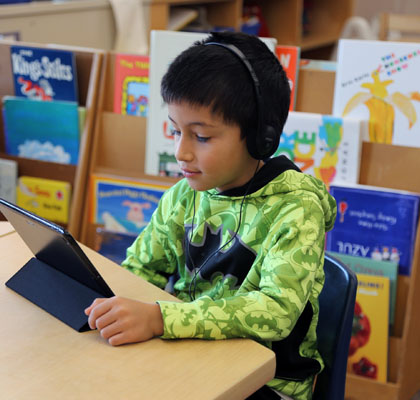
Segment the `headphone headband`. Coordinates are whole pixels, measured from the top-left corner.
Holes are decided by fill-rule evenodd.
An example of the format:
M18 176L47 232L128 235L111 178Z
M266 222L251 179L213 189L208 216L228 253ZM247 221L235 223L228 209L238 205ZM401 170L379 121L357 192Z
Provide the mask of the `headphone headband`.
M263 104L260 84L257 76L251 64L242 51L232 44L216 42L208 42L204 45L214 45L222 47L228 50L238 58L246 68L251 78L253 84L257 107L257 118L258 124L257 133L253 135L248 132L246 135L247 145L248 151L253 158L262 160L267 158L274 154L278 146L280 138L280 134L276 133L273 127L263 122L262 114Z

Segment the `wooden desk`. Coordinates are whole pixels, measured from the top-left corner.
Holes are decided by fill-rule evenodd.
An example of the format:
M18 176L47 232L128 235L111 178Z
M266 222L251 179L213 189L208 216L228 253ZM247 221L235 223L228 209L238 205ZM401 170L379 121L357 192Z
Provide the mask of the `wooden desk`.
M253 341L240 339L215 341L193 340L168 340L154 339L143 343L112 347L95 331L78 333L3 285L32 255L15 231L0 237L0 383L1 399L90 399L201 399L243 399L272 378L275 370L274 353ZM168 294L138 278L90 249L82 247L116 294L147 301L173 298Z
M0 239L3 235L4 236L13 232L14 232L14 229L10 223L5 221L0 221Z

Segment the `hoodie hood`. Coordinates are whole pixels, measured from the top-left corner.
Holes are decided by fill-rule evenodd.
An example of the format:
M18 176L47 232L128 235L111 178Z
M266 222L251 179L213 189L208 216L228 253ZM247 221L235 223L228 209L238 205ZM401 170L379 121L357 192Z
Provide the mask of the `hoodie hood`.
M222 200L224 197L226 200L241 199L248 192L247 197L255 198L276 195L282 195L292 194L296 196L308 194L307 192L314 193L319 200L324 213L326 231L331 230L334 224L337 212L336 201L329 193L324 183L313 176L302 173L296 165L285 156L279 156L268 160L251 181L241 187L235 188L222 192L212 189L207 192L210 197Z

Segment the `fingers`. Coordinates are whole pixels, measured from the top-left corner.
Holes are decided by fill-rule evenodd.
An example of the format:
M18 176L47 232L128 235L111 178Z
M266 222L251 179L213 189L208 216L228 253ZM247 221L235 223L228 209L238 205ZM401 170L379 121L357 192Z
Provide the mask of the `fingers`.
M90 313L93 308L97 305L107 300L106 298L96 298L91 305L84 310L84 313L89 316Z
M112 306L110 299L97 299L92 303L93 304L84 311L89 316L88 321L89 327L92 329L99 328L97 324L99 319L106 314L111 310ZM110 321L110 315L103 320L102 326L106 326L106 322L111 323L114 321Z

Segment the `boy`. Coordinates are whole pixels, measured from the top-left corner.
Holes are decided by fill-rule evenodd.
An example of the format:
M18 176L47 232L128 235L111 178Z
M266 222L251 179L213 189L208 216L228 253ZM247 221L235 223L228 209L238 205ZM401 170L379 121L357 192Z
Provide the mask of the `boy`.
M290 94L287 78L275 56L258 38L239 33L214 33L205 40L192 46L177 57L162 80L161 93L167 104L175 138L175 155L185 178L165 193L149 225L127 251L127 257L122 265L134 273L162 288L172 286L172 291L183 303L161 301L156 304L147 304L123 298L98 299L86 310L91 328L97 328L112 345L148 340L152 337L222 339L241 337L252 338L272 348L277 354L276 377L253 396L257 398L277 398L310 399L314 375L322 369L322 361L316 347L316 327L318 315L318 297L323 285L324 236L326 231L332 228L336 213L335 202L321 182L300 172L298 168L285 157L267 158L275 152L288 113Z

